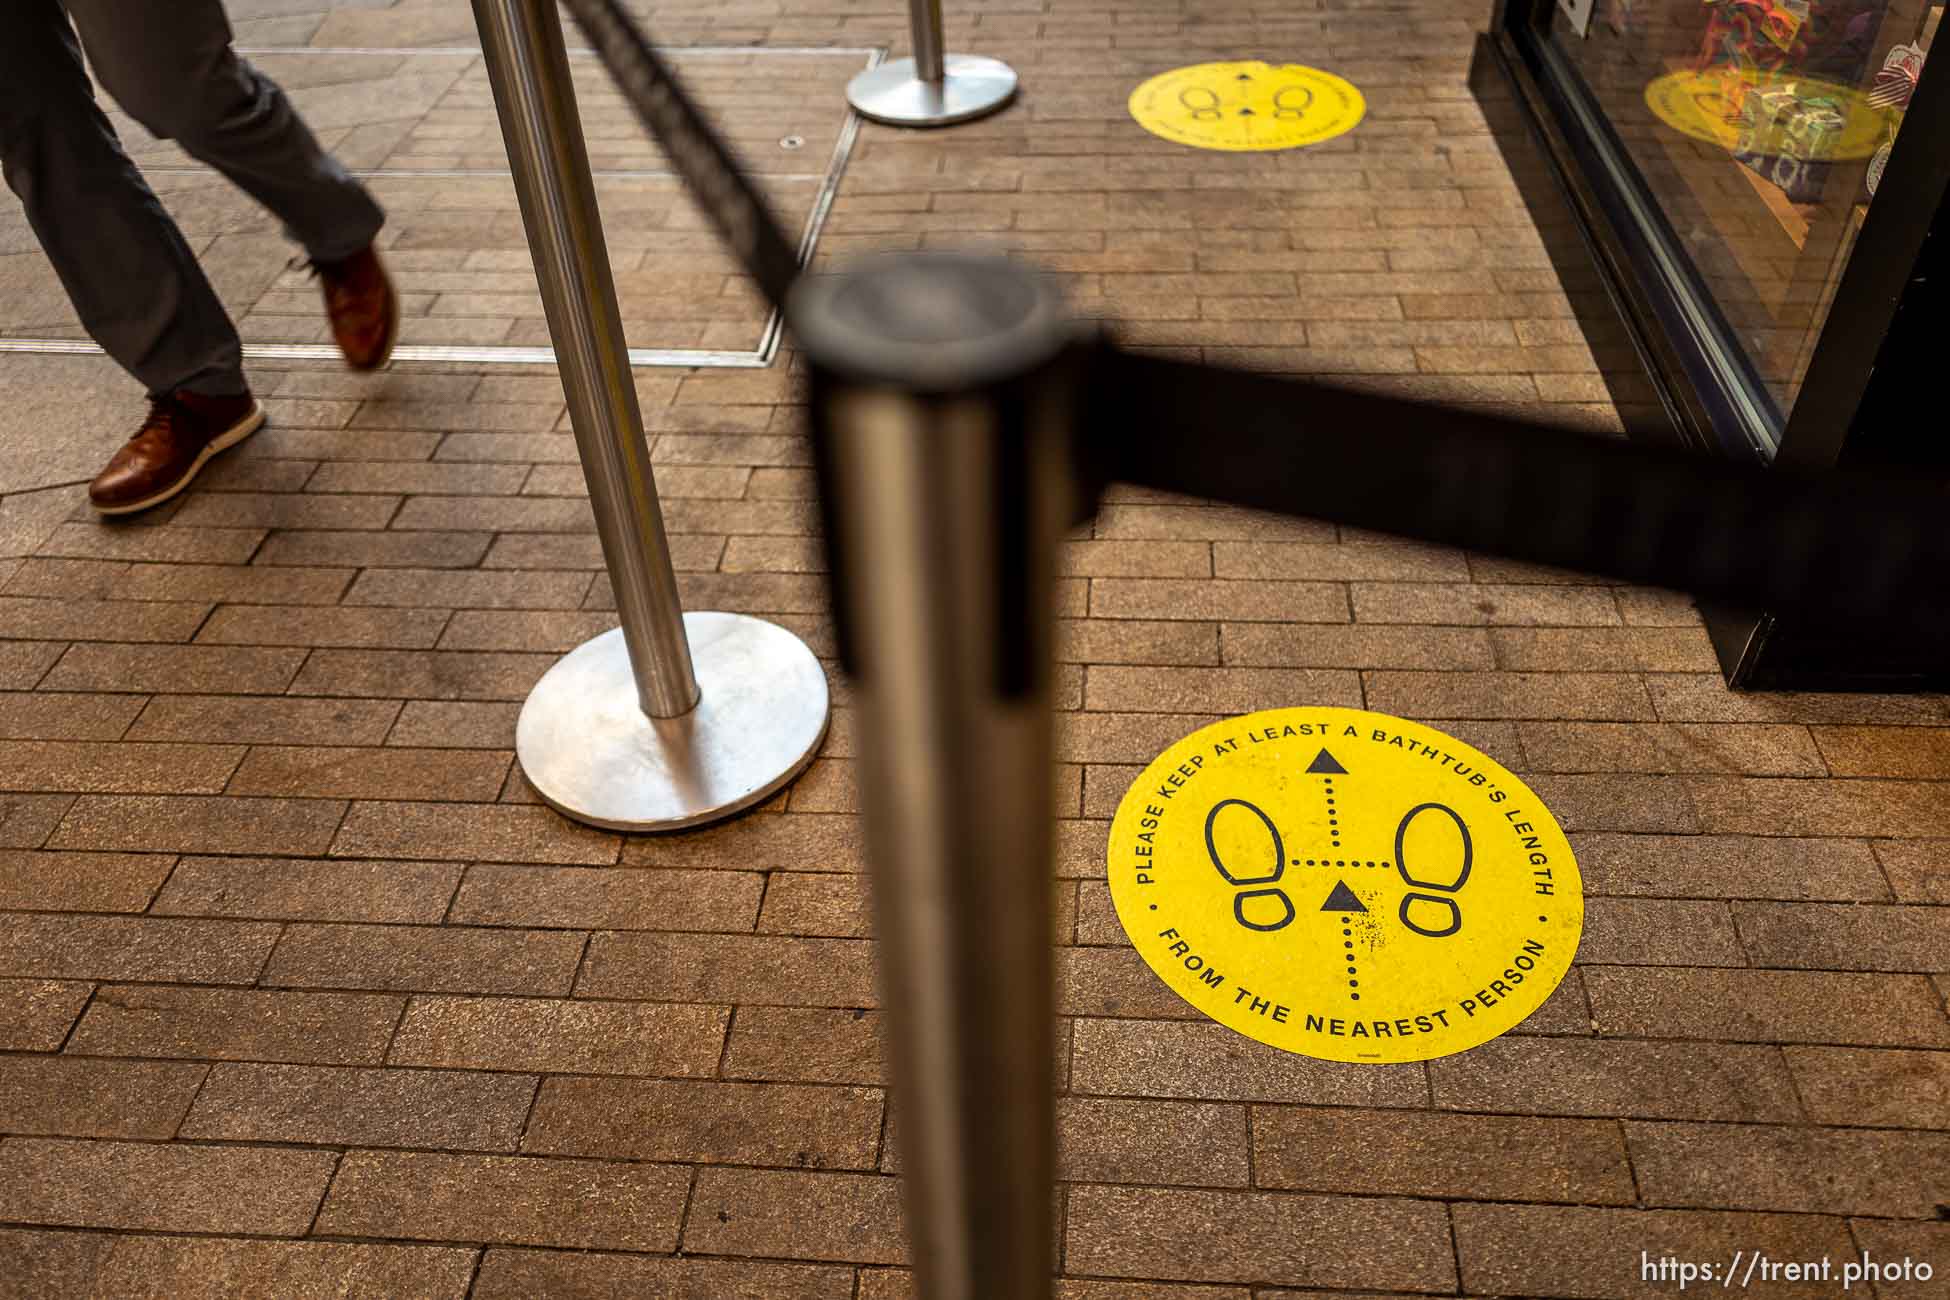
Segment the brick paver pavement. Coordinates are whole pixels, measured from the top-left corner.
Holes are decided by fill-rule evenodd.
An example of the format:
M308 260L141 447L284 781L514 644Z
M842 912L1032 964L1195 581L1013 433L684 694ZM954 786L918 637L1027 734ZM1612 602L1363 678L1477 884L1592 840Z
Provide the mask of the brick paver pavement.
M571 826L532 801L509 750L520 699L553 658L607 625L610 601L551 373L405 366L371 379L297 365L254 367L273 422L174 505L123 527L94 522L78 488L132 424L133 389L99 358L0 355L0 1291L0 1295L891 1298L906 1295L843 688L824 756L786 796L721 829L635 840ZM1291 1300L1359 1295L1647 1296L1639 1255L1924 1258L1936 1280L1877 1287L1879 1298L1950 1294L1950 705L1942 698L1729 695L1686 598L1159 495L1120 492L1065 556L1060 679L1061 1261L1065 1300ZM1061 272L1082 310L1117 315L1130 342L1615 426L1598 367L1462 80L1482 1L987 0L950 6L953 45L1015 62L1023 101L1003 116L935 135L867 129L844 180L823 249L1002 242ZM1518 769L1573 832L1591 899L1579 965L1543 1009L1507 1038L1430 1064L1347 1066L1280 1054L1190 1015L1123 942L1103 884L1106 823L1132 774L1170 740L1225 712L1305 702L1363 706L1433 722ZM638 376L687 603L772 616L832 653L791 359L769 371L644 371ZM1332 145L1277 156L1191 153L1135 129L1122 103L1145 75L1204 58L1265 56L1331 68L1369 94L1367 122ZM658 35L677 44L900 45L896 0L692 0L658 10ZM303 0L236 4L242 41L341 48L449 46L471 39L460 0L314 10ZM647 302L734 288L655 276L721 272L700 233L614 219ZM464 320L515 321L529 292L496 225L482 285ZM334 136L445 160L411 118ZM34 250L11 217L0 247L22 277ZM832 133L831 98L788 126ZM1779 1283L1767 1295L1832 1295L1835 1285Z

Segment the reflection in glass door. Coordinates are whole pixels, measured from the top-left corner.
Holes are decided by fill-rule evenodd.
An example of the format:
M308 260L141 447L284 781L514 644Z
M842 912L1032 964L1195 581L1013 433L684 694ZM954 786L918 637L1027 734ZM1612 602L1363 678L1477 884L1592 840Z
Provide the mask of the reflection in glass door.
M1847 263L1943 14L1943 0L1598 0L1582 13L1552 13L1547 40L1577 73L1674 234L1711 302L1773 405L1776 430L1795 399L1843 267Z

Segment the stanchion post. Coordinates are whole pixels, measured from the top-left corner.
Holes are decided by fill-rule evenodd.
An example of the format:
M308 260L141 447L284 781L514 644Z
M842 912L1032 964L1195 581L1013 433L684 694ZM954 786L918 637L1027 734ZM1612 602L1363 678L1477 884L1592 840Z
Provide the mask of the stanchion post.
M1017 77L1010 65L988 57L944 53L941 0L909 0L914 56L893 60L857 75L848 85L847 102L864 117L889 125L922 127L951 125L984 116L1005 106L1017 91Z
M561 30L554 7L513 0L475 0L474 7L578 449L634 675L642 685L641 710L653 717L675 717L690 711L699 697L664 532Z
M940 0L910 0L911 33L916 76L922 81L940 83L946 74L942 13Z
M1070 464L1071 333L1055 291L1023 269L997 258L907 254L800 281L788 301L788 319L811 364L811 416L843 659L860 716L859 764L909 1241L922 1300L1048 1300L1053 1270L1052 650L1056 551L1075 503Z
M780 627L743 615L683 612L657 497L560 24L553 0L474 0L473 6L620 626L582 645L551 668L530 694L518 719L516 745L524 775L540 797L570 818L620 830L660 830L700 824L752 805L779 789L809 762L824 735L829 705L823 669L802 642Z

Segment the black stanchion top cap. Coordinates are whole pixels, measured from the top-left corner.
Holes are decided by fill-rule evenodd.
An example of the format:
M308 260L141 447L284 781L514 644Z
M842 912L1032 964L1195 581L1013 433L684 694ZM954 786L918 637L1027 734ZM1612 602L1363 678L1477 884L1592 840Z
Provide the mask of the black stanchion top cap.
M963 391L1014 378L1049 361L1078 336L1053 284L1029 268L1001 256L948 252L902 252L869 257L830 273L801 277L787 300L787 320L812 363L853 380L920 392Z

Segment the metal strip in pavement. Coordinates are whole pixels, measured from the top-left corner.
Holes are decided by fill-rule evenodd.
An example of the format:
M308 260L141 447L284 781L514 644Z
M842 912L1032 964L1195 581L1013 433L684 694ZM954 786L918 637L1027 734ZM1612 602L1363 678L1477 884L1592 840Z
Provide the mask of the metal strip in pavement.
M444 362L477 364L554 365L556 358L550 347L483 345L400 345L393 350L392 361ZM763 368L770 364L777 347L777 334L768 323L769 352L737 352L695 349L628 349L632 366L720 368ZM342 353L333 344L244 343L241 352L246 359L343 361ZM94 343L78 340L30 338L0 338L0 354L103 355L103 350Z
M505 178L511 174L506 168L486 169L444 168L347 168L350 174L363 178ZM591 176L596 179L681 179L676 173L662 170L592 169ZM217 179L223 179L207 167L179 164L160 164L141 167L144 174L179 175L205 175ZM755 173L760 180L797 183L821 182L827 179L822 173Z
M482 51L476 46L399 47L325 46L316 47L257 46L235 46L234 51L239 54L259 56L289 54L312 55L401 55L479 56ZM724 56L757 54L808 57L827 55L877 55L884 58L885 48L876 46L806 46L784 47L758 46L682 46L658 48L675 57L689 55ZM595 51L586 47L570 47L566 52L572 57L595 57Z

